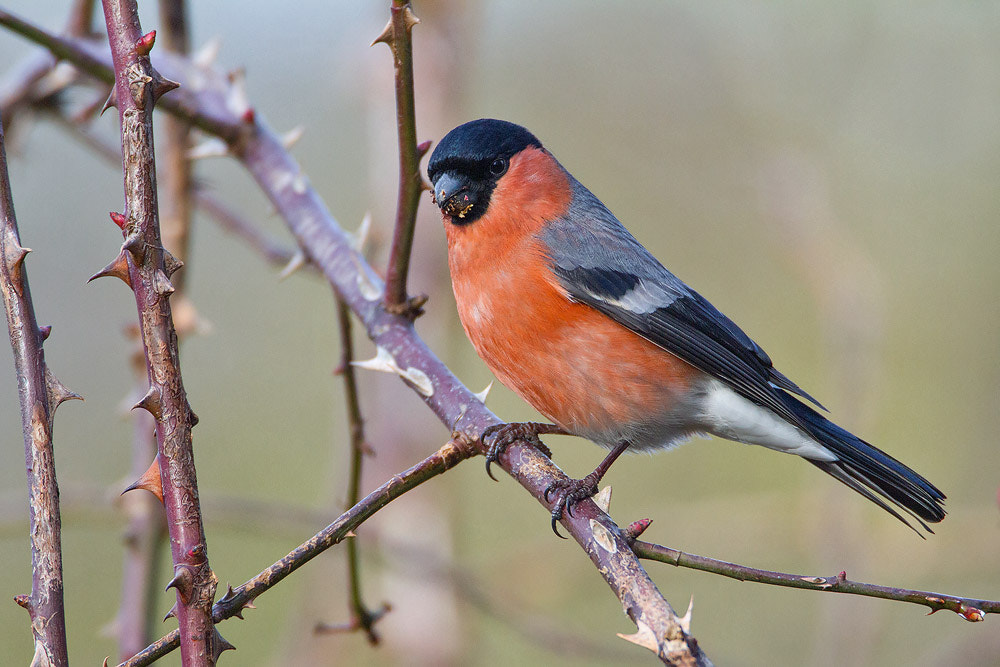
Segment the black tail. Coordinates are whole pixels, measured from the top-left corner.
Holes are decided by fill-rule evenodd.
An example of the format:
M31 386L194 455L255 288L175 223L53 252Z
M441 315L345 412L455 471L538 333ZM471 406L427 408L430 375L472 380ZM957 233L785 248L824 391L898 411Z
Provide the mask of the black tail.
M888 503L900 508L908 513L929 533L934 533L925 522L933 523L940 522L945 516L943 502L946 496L931 483L899 461L833 423L809 407L786 394L784 401L804 426L809 434L839 458L831 462L805 459L878 505L907 525L914 527Z

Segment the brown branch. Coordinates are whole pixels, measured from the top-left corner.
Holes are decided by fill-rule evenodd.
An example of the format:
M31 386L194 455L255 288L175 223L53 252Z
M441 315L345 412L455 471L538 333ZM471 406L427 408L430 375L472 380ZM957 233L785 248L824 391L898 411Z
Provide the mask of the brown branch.
M364 430L364 422L361 412L357 380L354 365L354 349L352 335L351 311L339 296L336 300L338 324L342 352L339 371L343 375L350 447L350 467L348 481L348 506L352 507L358 503L360 495L360 487L364 456L369 453ZM346 543L350 606L350 620L347 624L335 625L319 624L315 630L325 633L360 630L364 632L370 644L377 645L381 640L374 626L391 608L385 602L376 610L370 610L364 603L361 591L360 568L357 539L352 539Z
M209 565L199 501L191 435L196 419L188 403L181 378L177 342L169 299L174 290L169 278L181 265L162 248L158 219L153 146L152 111L155 100L170 88L152 67L148 55L154 34L142 36L135 0L103 0L115 77L115 94L121 126L123 166L125 176L126 214L119 219L126 238L118 258L102 274L125 273L135 295L140 324L139 330L145 351L149 391L137 404L155 417L158 452L154 464L160 479L170 538L174 575L168 586L176 588L177 600L175 613L180 629L182 661L186 665L212 665L226 645L212 624L211 611L217 580Z
M143 649L153 638L153 623L159 620L156 608L156 578L168 530L163 509L150 494L132 493L123 495L122 508L128 518L124 541L125 546L122 576L122 596L115 627L120 658L124 659ZM190 125L175 117L169 116L162 119L161 167L159 171L159 187L165 190L160 212L160 220L164 246L181 262L187 262L189 234L192 212L192 183L191 164L187 156L190 143ZM157 453L153 416L143 409L133 413L132 459L131 474L138 480ZM159 4L161 21L159 33L161 45L173 52L187 54L187 24L182 0L161 0ZM141 399L147 388L146 365L141 342L134 340L132 355L137 400ZM185 271L174 276L175 298L182 297Z
M15 365L23 428L28 489L32 567L32 590L30 595L16 595L16 602L28 610L35 644L33 664L48 664L60 667L68 664L65 617L63 601L63 578L61 544L61 522L52 437L55 408L65 400L79 397L62 385L45 363L43 345L50 329L40 330L34 312L24 262L29 250L21 246L13 204L2 128L0 124L0 279Z
M416 138L411 30L420 21L414 15L408 0L392 0L391 17L386 27L373 43L385 42L393 53L399 152L399 185L395 225L386 276L385 307L391 312L414 318L422 312L421 306L427 297L408 298L407 281L417 210L424 185L420 171L420 160L429 148L429 143L418 146Z
M350 532L391 501L432 478L445 472L464 460L478 453L474 448L457 440L451 440L436 452L411 468L394 476L342 515L334 522L279 560L239 587L232 589L213 606L213 618L217 622L236 616L241 618L243 609L251 608L258 597L316 556L346 538ZM137 667L150 664L176 648L179 642L179 633L175 631L166 635L141 653L122 663L119 667Z
M636 541L632 548L640 558L659 561L673 565L709 572L742 581L749 581L786 587L841 593L912 603L928 607L932 613L942 610L953 611L969 621L982 621L987 613L1000 613L1000 601L973 599L936 593L884 586L848 580L845 572L826 577L791 574L762 570L683 552L648 542Z
M162 121L160 176L161 186L165 191L161 206L160 217L164 245L180 262L187 263L192 217L192 163L188 156L190 145L190 124L174 116L167 116ZM158 33L162 45L170 52L183 56L189 51L189 40L184 0L159 0L161 28ZM184 273L180 273L174 281L175 288L180 292L184 286Z

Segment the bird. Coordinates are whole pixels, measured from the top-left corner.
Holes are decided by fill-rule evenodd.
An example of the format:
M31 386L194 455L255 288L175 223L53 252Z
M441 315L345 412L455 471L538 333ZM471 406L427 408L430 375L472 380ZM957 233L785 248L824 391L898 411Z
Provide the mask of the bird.
M483 432L487 472L511 443L526 439L551 456L538 435L566 434L585 438L611 451L592 473L582 478L556 480L543 495L552 504L551 525L558 536L557 522L579 502L594 495L603 476L622 453L670 449L694 436L709 435L797 455L849 487L921 534L902 514L908 515L925 530L945 517L943 493L926 479L896 459L824 417L822 405L774 366L768 354L733 322L657 260L595 195L570 174L528 129L508 121L484 118L461 124L446 134L432 152L427 168L434 203L439 207L447 239L449 268L460 321L472 345L495 376L553 423L525 422L493 425Z

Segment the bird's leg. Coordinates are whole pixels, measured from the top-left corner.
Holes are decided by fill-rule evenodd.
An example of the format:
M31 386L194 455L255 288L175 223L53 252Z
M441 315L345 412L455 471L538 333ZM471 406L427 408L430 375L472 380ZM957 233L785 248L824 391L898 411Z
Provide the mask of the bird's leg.
M597 494L599 482L617 459L631 444L627 441L623 440L616 445L592 473L581 479L567 479L554 482L545 490L544 497L547 502L550 496L554 494L556 498L551 514L552 520L552 528L557 536L562 537L557 528L557 523L562 517L565 510L572 517L572 508L577 502L591 497Z
M538 436L542 434L550 434L569 435L562 427L554 424L531 422L524 422L520 423L509 423L493 425L484 430L480 440L486 445L489 438L493 437L493 442L487 445L486 460L486 471L490 478L496 480L491 471L491 464L496 463L503 451L512 443L519 440L527 441L548 457L551 458L551 450L541 442Z

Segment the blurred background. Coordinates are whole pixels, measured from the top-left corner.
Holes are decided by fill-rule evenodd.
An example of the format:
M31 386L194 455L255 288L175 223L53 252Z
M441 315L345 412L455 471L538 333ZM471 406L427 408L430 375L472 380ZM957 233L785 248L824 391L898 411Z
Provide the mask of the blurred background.
M921 472L948 494L948 517L925 542L873 505L794 457L721 441L699 440L667 455L623 457L605 480L615 488L610 514L622 525L647 516L655 521L643 537L678 549L767 569L826 576L844 570L856 580L984 598L1000 598L998 486L1000 411L1000 195L1000 4L988 3L550 2L452 2L415 2L414 49L418 138L436 140L459 122L488 115L524 124L667 265L755 337L782 370L831 409L835 419ZM258 609L219 628L237 648L222 664L617 664L653 658L614 635L635 629L579 547L552 537L546 512L507 477L491 483L477 458L387 507L358 531L366 602L394 607L378 627L385 642L373 650L360 634L315 636L313 626L348 619L344 552L336 547L257 601ZM203 331L183 342L182 367L190 402L202 421L193 434L210 555L222 591L255 575L336 517L343 507L348 454L334 305L330 288L306 271L280 282L277 269L199 213L185 279ZM106 213L123 208L121 169L88 151L52 122L16 125L8 147L16 207L38 321L54 326L45 355L60 380L87 399L60 408L55 431L61 499L70 655L82 665L114 655L125 520L116 498L129 479L131 426L123 406L132 385L124 327L136 317L133 297L118 281L85 281L113 257L122 239ZM372 213L372 261L383 268L396 197L396 148L391 55L384 46L368 47L388 19L388 2L304 2L290 9L236 2L190 3L193 44L221 38L220 67L245 68L250 99L259 114L278 130L306 128L294 153L335 216L349 230ZM1000 664L996 618L973 625L946 611L928 619L918 606L756 585L650 562L648 570L669 601L682 612L694 597L693 632L716 664L903 665ZM11 355L0 350L0 595L0 641L9 664L27 664L33 651L26 615L9 598L31 590L22 437ZM412 393L393 379L364 373L362 404L375 457L366 460L364 493L438 448L449 436ZM450 292L441 222L425 199L419 217L411 291L432 297L416 328L474 392L493 380L461 332ZM239 165L211 159L197 163L196 178L273 236L293 242ZM589 473L604 453L583 440L550 438L557 463L573 477ZM68 4L16 0L8 8L53 30L63 27ZM487 404L506 420L530 420L539 415L497 384ZM8 70L36 47L0 30L0 60ZM94 132L117 141L117 114L94 120ZM143 3L143 29L157 28L156 3ZM162 593L156 609L166 613L175 596ZM373 355L371 343L359 336L359 356Z

